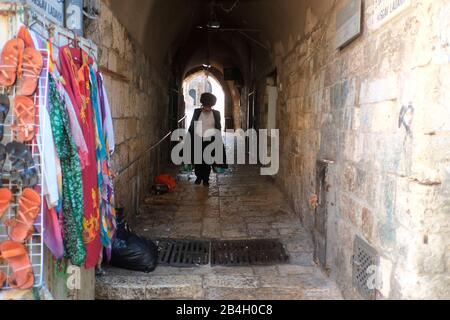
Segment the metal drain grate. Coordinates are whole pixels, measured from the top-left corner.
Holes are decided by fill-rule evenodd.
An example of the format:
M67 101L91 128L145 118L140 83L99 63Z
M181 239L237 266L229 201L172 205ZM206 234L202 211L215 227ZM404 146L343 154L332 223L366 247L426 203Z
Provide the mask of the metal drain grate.
M166 239L157 241L159 254L158 264L163 266L180 267L207 266L210 262L212 266L240 266L261 265L259 266L287 263L289 258L280 241L276 240L255 240L233 241L215 241L211 242L207 241L189 240L179 240Z
M175 240L174 240L158 240L159 262L158 260L159 265L177 267L189 267L207 265L209 264L210 246L210 242L204 241Z
M247 240L243 241L213 241L211 245L211 266L238 266L261 265L270 265L288 262L289 258L280 241L276 240Z
M354 246L353 267L353 283L356 288L363 298L372 300L376 299L376 287L372 287L377 283L374 283L373 277L379 265L379 259L377 251L366 243L366 242L357 236L355 240Z

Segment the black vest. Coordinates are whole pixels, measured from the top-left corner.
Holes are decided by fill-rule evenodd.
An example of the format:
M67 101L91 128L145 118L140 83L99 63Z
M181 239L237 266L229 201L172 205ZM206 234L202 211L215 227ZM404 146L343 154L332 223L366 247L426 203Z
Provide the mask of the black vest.
M198 122L202 112L202 109L195 109L193 117L189 130L190 133L194 133L194 126L195 122ZM213 113L215 121L215 127L216 129L221 131L221 115L219 111L215 110L212 110Z
M193 143L194 139L194 126L196 121L197 123L202 113L202 109L196 109L194 112L193 118L191 124L189 128L189 133L191 137L191 140ZM221 126L221 115L219 111L213 110L214 117L215 121L215 128L220 131L221 131L222 127ZM223 146L223 154L224 158L223 161L224 165L214 165L217 167L228 168L227 162L225 145L224 144L221 136L220 135L220 140ZM191 146L192 150L192 164L194 160L193 154L194 156L194 146L192 142Z

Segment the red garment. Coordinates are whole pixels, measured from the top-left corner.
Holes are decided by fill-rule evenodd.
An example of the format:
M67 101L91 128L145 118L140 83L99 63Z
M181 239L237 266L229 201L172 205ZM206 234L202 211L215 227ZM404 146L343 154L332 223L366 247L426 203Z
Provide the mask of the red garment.
M90 97L89 66L93 62L86 52L81 49L66 47L60 48L61 73L62 78L61 81L69 96L74 107L89 151L88 155L89 159L88 163L82 171L84 206L83 237L87 253L85 265L87 269L95 267L99 260L102 248L100 233L100 202L97 178L96 157L96 146L95 141L96 133L94 121L94 115Z

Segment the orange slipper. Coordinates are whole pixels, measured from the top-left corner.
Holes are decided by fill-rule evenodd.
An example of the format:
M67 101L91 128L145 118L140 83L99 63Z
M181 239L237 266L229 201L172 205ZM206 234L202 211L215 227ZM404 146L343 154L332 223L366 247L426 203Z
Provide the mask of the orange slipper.
M23 142L27 142L32 140L34 138L36 114L35 105L32 99L28 97L22 96L17 96L15 99L14 107L15 123L13 127L13 130L18 133L19 136L18 139Z
M10 190L6 188L2 188L1 190L0 188L0 220L9 207L12 197L13 196Z
M8 285L13 289L17 289L24 290L32 288L34 284L34 276L32 267L26 247L23 244L12 241L6 241L0 244L0 257L7 261L12 270L12 274L8 279Z
M2 272L0 270L0 289L4 287L7 279L6 275Z
M25 48L31 47L29 48L35 48L33 40L29 31L28 32L28 28L24 26L22 26L19 30L17 34L17 38L24 40Z
M33 48L25 48L22 59L21 70L21 74L19 74L20 80L17 95L29 96L33 95L36 90L39 79L43 66L43 58L40 52Z
M34 223L40 211L41 199L40 195L35 191L29 188L24 189L23 193L19 201L19 205L15 220L14 218L5 222L5 225L10 228L9 231L9 236L11 240L22 243L28 240L32 236L34 229Z
M0 59L0 86L8 87L12 86L15 82L17 77L17 72L20 67L23 53L24 51L24 41L20 39L12 39L6 43L2 51Z

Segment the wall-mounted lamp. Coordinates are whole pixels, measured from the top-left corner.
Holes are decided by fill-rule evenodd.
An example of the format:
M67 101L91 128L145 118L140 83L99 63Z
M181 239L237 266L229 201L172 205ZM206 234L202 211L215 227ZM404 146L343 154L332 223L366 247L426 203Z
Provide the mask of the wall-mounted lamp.
M221 27L221 25L219 21L213 21L209 22L207 26L209 27L207 28L216 29L220 29Z

